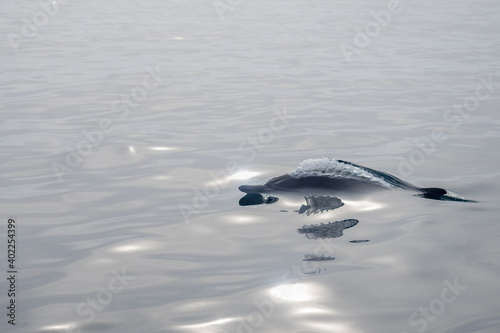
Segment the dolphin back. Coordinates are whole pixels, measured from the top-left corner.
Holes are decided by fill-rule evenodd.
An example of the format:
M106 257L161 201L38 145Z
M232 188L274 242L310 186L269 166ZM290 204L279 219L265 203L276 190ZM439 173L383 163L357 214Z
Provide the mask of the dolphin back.
M237 188L242 192L247 193L263 193L268 192L273 189L272 188L265 184L263 185L242 185Z
M476 201L466 199L452 192L439 188L421 188L402 180L396 176L349 162L330 158L322 158L318 159L311 159L303 161L295 170L287 174L273 178L266 182L254 182L239 186L240 191L248 193L268 193L274 191L292 191L307 188L335 190L341 190L362 192L372 189L400 189L413 191L419 193L415 195L425 198L437 200L450 201L475 202Z

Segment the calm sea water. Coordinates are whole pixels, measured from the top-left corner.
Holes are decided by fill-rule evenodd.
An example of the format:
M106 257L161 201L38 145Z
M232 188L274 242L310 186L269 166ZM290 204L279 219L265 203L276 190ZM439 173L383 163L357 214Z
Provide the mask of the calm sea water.
M345 333L396 332L498 332L500 328L500 229L499 225L500 98L500 3L496 1L272 1L61 1L4 2L0 22L2 36L1 67L1 254L3 277L0 287L1 332L340 332ZM321 213L297 213L307 200L296 193L269 205L240 207L238 186L251 178L265 179L292 171L303 159L332 156L387 172L423 187L439 186L479 202L465 203L427 200L397 191L348 198L343 207ZM8 249L8 218L16 222L15 280L9 282ZM15 300L15 325L9 324L8 307Z

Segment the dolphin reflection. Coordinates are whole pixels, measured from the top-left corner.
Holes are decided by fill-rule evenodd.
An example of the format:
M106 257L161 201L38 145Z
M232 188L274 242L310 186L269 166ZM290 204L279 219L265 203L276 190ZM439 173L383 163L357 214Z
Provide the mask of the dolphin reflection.
M342 236L344 230L355 226L360 222L356 219L345 219L347 220L337 221L326 223L304 225L296 230L298 233L304 235L306 239L312 240L338 238ZM336 197L317 195L304 196L305 202L298 210L294 210L299 214L309 216L315 214L319 214L342 207L344 204L340 199ZM243 206L267 204L275 204L280 198L268 194L250 193L240 199L239 204ZM335 257L323 255L311 254L305 254L303 261L333 261ZM354 243L365 242L369 240L353 240Z
M317 240L315 239L335 238L343 236L343 230L356 226L360 222L356 219L346 219L346 220L317 224L305 225L297 229L299 234L304 234L307 239Z

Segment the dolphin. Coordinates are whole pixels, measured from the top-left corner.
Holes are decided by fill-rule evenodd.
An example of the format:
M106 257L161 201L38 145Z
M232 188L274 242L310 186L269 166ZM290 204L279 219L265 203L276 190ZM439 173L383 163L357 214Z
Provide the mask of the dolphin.
M401 189L413 191L416 196L430 199L439 200L469 202L474 202L476 201L466 199L452 192L437 187L421 188L411 184L385 172L379 171L349 162L331 158L305 159L293 172L273 178L264 183L260 183L246 184L239 186L239 190L246 193L267 193L287 191L297 191L301 189L323 189L329 191L364 192L372 190L382 190Z

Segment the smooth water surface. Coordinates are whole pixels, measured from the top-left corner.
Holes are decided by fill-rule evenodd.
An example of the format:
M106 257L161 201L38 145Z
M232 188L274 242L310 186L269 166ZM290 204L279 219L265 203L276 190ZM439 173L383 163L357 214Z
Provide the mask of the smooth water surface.
M8 280L0 282L1 332L304 332L379 333L424 332L497 333L500 329L500 228L499 224L500 100L500 4L496 1L349 1L228 1L58 1L20 1L3 4L0 23L2 37L1 68L1 251L2 269L7 276L7 220L12 216L17 222L16 326L7 323ZM386 172L422 187L443 187L478 203L427 200L403 191L385 191L342 198L344 206L314 213L303 194L290 193L272 204L240 206L238 186L252 178L267 179L293 171L302 160L320 157L334 157Z

